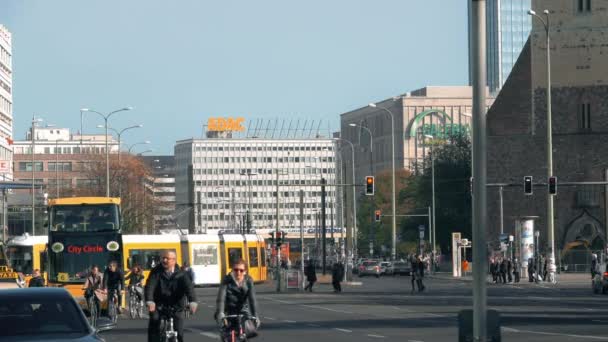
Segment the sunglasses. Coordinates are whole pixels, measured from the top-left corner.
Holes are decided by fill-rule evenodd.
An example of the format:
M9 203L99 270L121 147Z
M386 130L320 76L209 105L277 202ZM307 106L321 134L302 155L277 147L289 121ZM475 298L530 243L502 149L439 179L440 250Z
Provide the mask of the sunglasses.
M243 273L247 270L244 269L236 268L232 270L239 273Z

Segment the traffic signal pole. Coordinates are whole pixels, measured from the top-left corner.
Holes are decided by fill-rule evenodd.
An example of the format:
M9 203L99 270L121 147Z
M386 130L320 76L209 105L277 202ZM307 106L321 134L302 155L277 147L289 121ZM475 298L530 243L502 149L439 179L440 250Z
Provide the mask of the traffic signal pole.
M326 273L326 194L325 189L326 179L322 177L321 182L321 227L322 235L321 239L322 251L322 272L324 276Z
M280 245L277 243L279 239L279 201L279 173L277 169L276 176L276 222L275 233L276 259L275 272L277 283L277 292L281 292L281 277L280 266L281 256Z

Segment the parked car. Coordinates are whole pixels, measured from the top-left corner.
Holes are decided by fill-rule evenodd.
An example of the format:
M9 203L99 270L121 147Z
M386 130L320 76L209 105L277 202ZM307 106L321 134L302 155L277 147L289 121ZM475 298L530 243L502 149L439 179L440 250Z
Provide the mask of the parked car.
M2 342L19 341L76 341L83 342L104 341L90 325L83 312L71 295L65 290L61 288L26 288L22 289L8 289L0 291L0 338Z
M366 261L358 267L358 273L359 277L362 277L366 275L371 275L376 277L380 277L381 273L381 267L379 262L373 261Z
M393 275L410 275L411 273L411 266L409 263L401 261L397 261L393 263Z
M385 261L380 263L381 271L381 275L392 275L394 274L394 270L392 262Z

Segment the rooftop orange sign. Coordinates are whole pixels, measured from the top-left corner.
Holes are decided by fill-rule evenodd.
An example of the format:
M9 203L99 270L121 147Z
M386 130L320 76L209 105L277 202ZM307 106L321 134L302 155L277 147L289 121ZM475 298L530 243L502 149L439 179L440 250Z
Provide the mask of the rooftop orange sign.
M246 120L243 118L239 117L237 118L209 118L207 125L209 131L244 131L245 127L241 124Z

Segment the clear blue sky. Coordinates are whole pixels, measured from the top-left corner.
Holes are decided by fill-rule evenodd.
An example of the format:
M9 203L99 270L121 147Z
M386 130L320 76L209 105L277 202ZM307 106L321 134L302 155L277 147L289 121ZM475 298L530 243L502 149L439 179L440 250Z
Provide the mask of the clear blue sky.
M13 31L14 136L22 140L34 112L57 126L79 129L79 108L88 107L103 112L131 105L137 110L118 114L110 123L118 128L142 122L146 127L126 133L123 139L129 143L150 139L156 154L172 154L175 140L201 136L202 124L211 116L243 116L247 118L273 118L285 116L331 119L332 130L339 130L339 114L425 85L465 85L468 79L466 2L461 0L315 0L301 1L267 0L248 1L164 0L0 0L0 22ZM96 131L100 120L91 114L85 122L85 133Z

